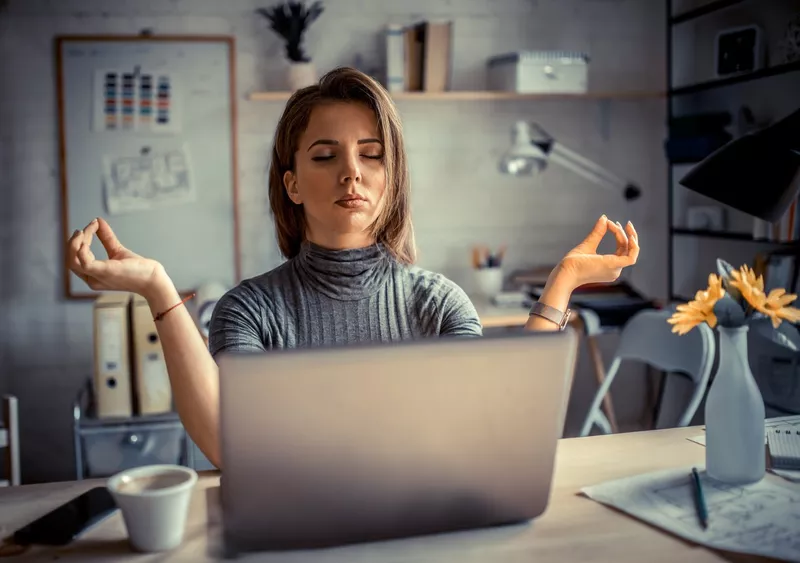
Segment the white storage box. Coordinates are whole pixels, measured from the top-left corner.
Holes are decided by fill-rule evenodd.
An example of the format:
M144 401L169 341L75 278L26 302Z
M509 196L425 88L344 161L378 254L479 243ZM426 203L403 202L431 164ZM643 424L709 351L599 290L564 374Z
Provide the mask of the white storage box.
M495 56L488 61L488 86L490 90L524 93L587 93L588 56L581 53L558 51L526 51Z

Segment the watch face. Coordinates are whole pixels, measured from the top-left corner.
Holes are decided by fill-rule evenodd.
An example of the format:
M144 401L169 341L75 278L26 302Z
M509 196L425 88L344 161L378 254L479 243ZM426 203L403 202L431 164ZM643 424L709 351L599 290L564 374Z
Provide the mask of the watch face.
M718 40L717 74L722 75L755 70L757 45L758 38L756 29L746 29L721 35Z

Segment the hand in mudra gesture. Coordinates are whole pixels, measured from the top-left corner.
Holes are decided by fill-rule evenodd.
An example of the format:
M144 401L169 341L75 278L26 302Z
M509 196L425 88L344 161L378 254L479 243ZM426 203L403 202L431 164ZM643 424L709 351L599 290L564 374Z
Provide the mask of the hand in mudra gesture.
M163 268L159 262L141 256L124 247L119 241L109 225L104 219L98 218L89 223L83 230L76 230L69 239L67 251L69 268L93 290L124 291L136 293L145 296L163 272ZM92 240L95 234L105 249L108 260L97 259L91 249Z
M561 262L561 268L575 280L575 287L591 283L608 283L616 281L625 267L635 264L639 254L638 236L630 220L624 228L618 223L613 222L603 215L596 223L589 235L579 244L564 256ZM616 250L614 254L598 254L597 249L601 241L609 230L613 234L616 240Z

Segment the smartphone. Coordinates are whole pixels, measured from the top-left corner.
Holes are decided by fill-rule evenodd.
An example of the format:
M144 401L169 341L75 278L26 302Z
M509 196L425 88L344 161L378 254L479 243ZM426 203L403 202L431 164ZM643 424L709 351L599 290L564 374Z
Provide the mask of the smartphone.
M105 486L98 486L69 501L24 527L16 531L13 536L15 544L22 545L40 544L45 545L65 545L72 541L76 536L102 521L116 511L117 507L112 496Z

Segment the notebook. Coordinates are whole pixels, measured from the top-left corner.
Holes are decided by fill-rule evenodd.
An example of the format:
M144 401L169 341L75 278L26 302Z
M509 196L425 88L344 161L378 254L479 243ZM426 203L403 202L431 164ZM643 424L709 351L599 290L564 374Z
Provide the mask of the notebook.
M800 470L800 428L785 427L767 428L767 441L769 449L772 467L776 469L793 469Z

